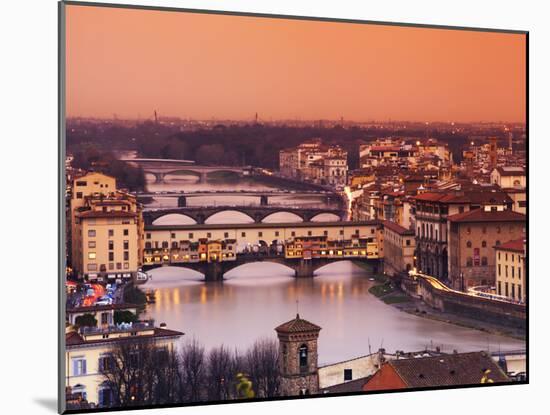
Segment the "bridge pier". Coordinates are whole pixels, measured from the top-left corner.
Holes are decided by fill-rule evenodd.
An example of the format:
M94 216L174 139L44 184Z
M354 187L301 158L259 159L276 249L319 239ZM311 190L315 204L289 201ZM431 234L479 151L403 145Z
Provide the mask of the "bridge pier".
M313 277L314 271L313 262L314 261L305 259L301 259L297 265L295 265L295 277L298 278L309 278Z
M185 207L187 206L186 201L186 197L184 196L179 196L178 199L178 207Z
M165 178L165 173L157 172L158 173L154 173L155 179L155 183L163 183Z
M204 270L205 280L207 282L222 281L225 270L222 262L208 262Z
M266 195L261 195L260 200L260 206L267 206L268 204L268 196Z

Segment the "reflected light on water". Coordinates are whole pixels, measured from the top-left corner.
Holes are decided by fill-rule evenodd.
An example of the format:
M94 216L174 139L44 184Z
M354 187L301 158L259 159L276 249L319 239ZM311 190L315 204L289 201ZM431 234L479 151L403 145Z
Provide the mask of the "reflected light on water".
M154 289L155 307L158 311L159 310L161 306L162 302L161 297L161 293L159 289L156 289L155 291Z
M206 286L202 286L200 292L200 300L201 304L206 304L207 300L207 290L208 290Z
M179 305L180 303L180 292L179 288L174 288L173 291L173 301L174 305Z
M169 328L186 332L185 339L196 338L208 349L223 344L232 348L245 349L260 337L277 338L273 328L295 316L298 307L301 316L321 326L322 330L319 342L319 363L324 364L344 360L367 354L369 341L378 346L383 341L383 347L392 352L396 350L420 350L432 341L434 345L461 351L483 350L488 348L506 350L524 348L524 342L451 325L405 313L377 299L368 292L373 283L368 280L369 275L359 270L352 264L343 262L324 268L315 278L299 279L281 274L281 269L275 265L263 263L253 264L235 271L228 280L217 283L208 283L185 280L181 275L181 269L167 270L162 283L155 290L157 304L147 306L145 318L153 318L159 322L166 322ZM171 286L168 282L170 275L169 271L173 273L174 282Z
M171 311L173 305L171 299L170 292L167 288L166 290L163 290L163 297L164 295L163 301L165 305L165 309L168 311Z

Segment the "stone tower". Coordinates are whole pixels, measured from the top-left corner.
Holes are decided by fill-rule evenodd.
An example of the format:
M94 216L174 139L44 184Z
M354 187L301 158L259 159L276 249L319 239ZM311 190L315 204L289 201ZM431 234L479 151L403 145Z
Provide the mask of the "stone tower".
M295 319L289 321L275 328L279 341L279 367L281 374L281 396L287 396L315 394L319 392L318 364L318 354L317 341L321 327L303 319L297 314Z
M497 137L490 137L489 150L489 160L490 168L496 168L497 166L497 156L498 152Z

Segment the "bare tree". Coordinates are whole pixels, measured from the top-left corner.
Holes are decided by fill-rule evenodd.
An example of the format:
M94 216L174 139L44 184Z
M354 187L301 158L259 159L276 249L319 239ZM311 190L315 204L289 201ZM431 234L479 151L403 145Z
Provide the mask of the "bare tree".
M209 400L221 400L234 399L236 392L236 373L238 372L236 354L234 356L226 347L222 346L211 349L208 354L207 363L207 371L206 380Z
M113 396L113 405L129 406L139 404L145 404L149 403L150 398L146 392L149 388L147 386L152 380L150 361L154 346L150 340L146 339L137 341L121 341L112 346L109 356L103 356L100 365L100 369L104 376L107 384L110 385Z
M251 380L257 397L271 397L278 396L279 392L280 378L278 363L278 345L276 341L268 338L264 338L256 341L252 347L247 350L246 357L246 370Z
M181 371L180 366L180 358L173 349L159 348L155 350L152 369L153 375L153 382L151 386L150 392L152 404L158 404L175 403L182 400L180 390L181 384L179 380Z
M194 339L184 346L181 353L181 365L183 381L183 385L185 388L185 393L184 395L187 401L195 402L204 399L204 392L206 369L205 348Z
M230 352L224 345L211 349L207 354L204 347L194 339L184 345L179 353L168 347L160 346L150 339L140 339L133 336L132 341L123 340L113 345L109 356L102 357L100 367L105 379L105 384L110 386L113 397L111 401L112 406L155 405L182 402L195 402L203 400L228 400L242 397L238 392L238 374L247 378L256 397L273 397L279 394L280 377L277 360L278 352L277 341L270 339L260 339L242 355L237 350Z
M101 358L100 369L113 396L112 405L130 406L134 405L170 403L179 401L179 385L178 381L180 368L176 353L166 347L160 347L151 339L132 338L132 341L123 340L113 345L109 355Z

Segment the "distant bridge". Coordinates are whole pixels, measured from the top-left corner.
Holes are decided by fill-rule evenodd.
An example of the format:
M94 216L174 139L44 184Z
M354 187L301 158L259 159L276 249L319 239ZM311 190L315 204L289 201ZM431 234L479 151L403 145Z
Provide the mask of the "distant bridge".
M183 207L163 209L147 210L143 211L143 216L145 225L153 225L156 220L162 217L175 214L185 216L192 219L198 224L203 224L211 217L217 213L235 211L243 214L247 216L256 223L261 223L269 216L276 213L290 213L299 216L303 222L309 222L317 216L321 214L332 214L338 216L340 220L344 220L347 212L341 209L319 208L309 208L278 206L258 206L254 207L232 206L218 206L206 207L201 206L197 207Z
M135 158L121 158L120 160L139 167L143 169L144 173L154 174L156 183L164 183L165 176L171 174L183 174L192 175L198 177L200 183L206 182L208 174L216 172L229 172L241 175L250 170L248 167L228 166L212 166L196 165L193 161L187 160L159 159Z
M378 272L378 268L379 260L363 256L359 256L351 258L314 258L310 259L296 258L287 258L283 255L263 254L238 254L235 261L210 262L180 263L154 264L144 264L143 269L145 271L168 265L196 271L204 275L205 281L220 281L224 279L224 274L238 267L249 264L260 262L266 262L280 264L294 271L294 276L298 278L308 278L313 277L316 271L325 266L337 262L348 261L368 263L373 266L373 273Z
M189 198L204 197L220 197L227 196L250 197L259 197L259 206L266 206L270 204L269 199L275 197L283 197L288 196L300 198L301 197L316 197L319 199L324 199L324 203L331 204L342 205L342 201L339 195L329 192L305 191L301 192L279 191L214 191L210 192L206 191L199 191L195 192L162 192L156 193L146 192L137 194L138 197L169 197L177 198L177 207L187 207L187 202Z

